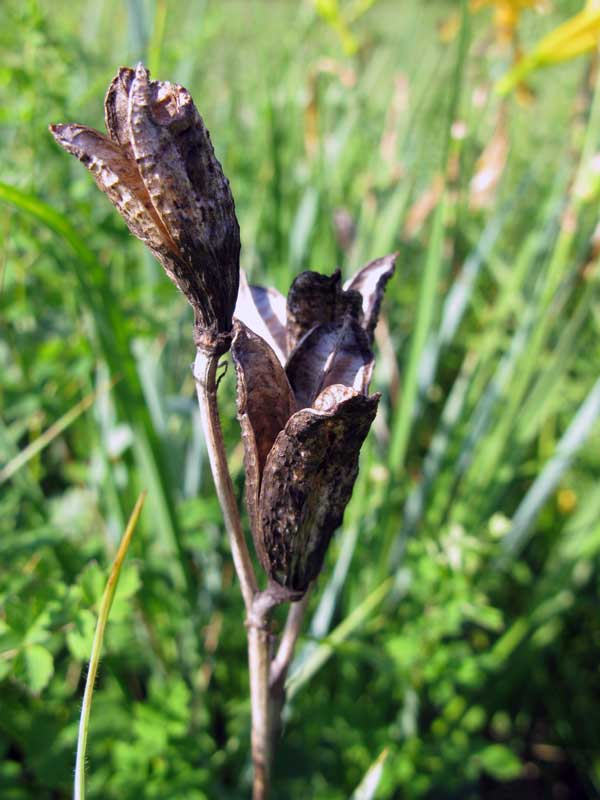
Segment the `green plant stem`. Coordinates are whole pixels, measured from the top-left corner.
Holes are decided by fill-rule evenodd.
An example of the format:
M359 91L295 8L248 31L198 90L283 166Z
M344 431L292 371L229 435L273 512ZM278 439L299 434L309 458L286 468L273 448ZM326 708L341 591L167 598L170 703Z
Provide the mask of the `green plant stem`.
M119 579L121 568L142 509L146 494L142 491L132 512L112 566L102 599L97 623L93 641L82 706L78 736L75 773L74 792L74 800L85 800L85 759L89 721L93 691L99 663L105 629Z

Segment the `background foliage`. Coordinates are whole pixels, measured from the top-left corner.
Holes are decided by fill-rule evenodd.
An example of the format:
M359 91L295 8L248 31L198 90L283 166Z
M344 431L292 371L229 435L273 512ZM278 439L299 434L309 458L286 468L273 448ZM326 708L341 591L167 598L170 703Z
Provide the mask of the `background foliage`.
M192 90L232 183L242 230L243 265L253 279L285 289L302 268L352 270L371 258L399 249L398 272L388 290L375 385L383 394L380 416L362 455L360 479L315 594L290 685L290 705L276 765L276 797L347 798L383 751L375 797L595 797L600 791L599 654L600 499L598 221L600 106L595 63L586 58L531 76L528 88L502 102L491 88L511 60L510 46L496 42L489 10L468 18L468 29L449 37L457 4L439 1L340 4L260 0L54 3L4 0L0 42L1 232L0 453L0 795L7 800L69 798L81 693L99 599L125 521L141 487L150 492L109 621L90 726L88 791L91 799L247 797L249 712L242 610L207 467L193 396L190 311L81 167L57 148L46 131L48 122L75 121L102 127L101 98L118 65L144 60L157 78L176 80ZM242 498L241 456L230 373L220 391L233 472ZM525 47L580 7L565 1L553 15L524 14L519 31ZM472 179L488 167L495 178L483 204L476 199Z

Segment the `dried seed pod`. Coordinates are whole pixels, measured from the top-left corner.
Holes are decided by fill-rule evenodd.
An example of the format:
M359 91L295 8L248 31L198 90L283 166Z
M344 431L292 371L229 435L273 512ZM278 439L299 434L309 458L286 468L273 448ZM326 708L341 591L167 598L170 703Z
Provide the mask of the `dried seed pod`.
M395 268L396 253L372 261L362 268L350 279L344 285L344 292L357 291L362 299L362 326L372 342L386 285L392 276Z
M259 507L259 521L262 546L266 555L266 570L272 579L292 593L304 593L310 582L319 574L332 535L341 522L345 508L351 496L358 470L359 452L376 413L379 395L368 397L348 388L337 385L324 390L332 401L318 397L319 406L327 410L304 409L293 415L277 438L268 456L262 477Z
M232 320L239 284L240 235L230 186L214 153L209 134L186 89L176 84L150 80L146 69L140 64L135 69L121 68L109 87L105 102L105 119L108 137L90 128L75 124L51 126L50 130L59 144L78 158L92 173L99 187L114 204L133 234L146 244L194 308L197 345L210 351L223 352L229 345Z
M296 403L286 375L273 351L264 340L237 320L234 324L234 336L232 348L237 378L237 404L244 445L246 481L246 498L256 550L263 566L266 560L258 527L258 506L261 481L265 463L277 436L296 409Z
M348 316L343 321L315 326L303 338L290 356L286 366L286 371L299 408L311 406L323 389L334 384L340 384L351 387L366 395L373 369L374 359L366 334L357 322Z
M342 288L339 271L329 278L313 272L302 273L293 283L287 301L287 315L283 296L274 290L249 286L243 277L237 305L232 350L237 376L237 402L245 449L246 495L256 553L269 577L289 599L298 599L319 572L331 537L341 521L357 475L360 448L376 413L379 395L367 395L373 367L373 355L370 347L385 285L394 270L395 255L370 263L354 276L351 288Z
M270 578L289 592L289 599L297 598L319 572L330 539L341 520L356 478L360 447L375 416L379 395L367 396L361 391L338 383L325 387L314 400L313 405L296 412L296 402L285 372L269 345L240 322L235 321L232 350L237 376L237 401L245 451L246 495L254 542L258 557ZM316 326L315 334L324 329L324 341L335 347L331 340L331 328L338 335L346 336L346 358L349 354L352 328L343 324L335 326ZM361 371L364 353L358 350L356 371ZM305 356L310 359L310 349Z
M338 269L333 275L327 276L311 271L306 271L297 275L290 288L287 300L287 337L288 353L292 351L298 343L315 325L334 322L342 320L347 316L358 320L361 316L361 295L357 292L343 290L341 284L341 273Z

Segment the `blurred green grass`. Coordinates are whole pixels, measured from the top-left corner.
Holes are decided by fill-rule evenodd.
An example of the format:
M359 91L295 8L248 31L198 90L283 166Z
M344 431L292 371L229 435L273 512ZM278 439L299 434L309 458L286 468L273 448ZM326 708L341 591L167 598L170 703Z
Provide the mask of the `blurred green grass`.
M254 280L286 288L299 269L344 267L346 274L370 259L398 248L398 273L389 287L374 388L383 392L380 416L362 455L360 479L314 596L292 679L293 694L275 768L276 797L348 798L384 749L389 748L375 797L595 797L600 790L598 582L600 537L598 363L600 355L597 246L599 110L596 68L587 58L532 76L533 103L500 102L490 89L509 62L509 53L493 43L489 12L471 16L462 40L443 44L437 32L458 3L377 1L352 27L359 51L347 56L340 39L307 2L106 2L68 5L5 0L0 35L1 242L0 468L110 377L116 384L0 486L0 795L9 799L69 797L84 671L104 579L129 509L142 486L150 494L111 615L89 729L89 797L247 797L249 781L247 683L242 615L193 401L191 316L185 304L80 166L57 149L47 132L48 123L75 121L102 128L102 96L118 65L144 60L158 77L186 84L199 105L233 188L242 231L243 265ZM510 150L492 205L472 209L470 182L503 113ZM219 395L240 501L244 493L232 374L226 376ZM579 6L565 1L552 15L525 14L520 34L525 47ZM445 176L440 198L419 226L406 224L439 175ZM341 212L356 232L349 246L335 231Z

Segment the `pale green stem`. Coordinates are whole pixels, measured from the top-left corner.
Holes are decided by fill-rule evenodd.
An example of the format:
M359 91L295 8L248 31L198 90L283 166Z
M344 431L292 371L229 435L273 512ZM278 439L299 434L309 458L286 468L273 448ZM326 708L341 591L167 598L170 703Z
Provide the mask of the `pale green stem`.
M93 691L99 663L105 629L119 579L121 568L142 509L146 494L142 492L139 496L131 515L113 563L109 577L102 597L98 619L95 631L84 693L78 735L74 789L74 800L85 800L85 759L89 721Z

